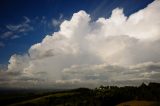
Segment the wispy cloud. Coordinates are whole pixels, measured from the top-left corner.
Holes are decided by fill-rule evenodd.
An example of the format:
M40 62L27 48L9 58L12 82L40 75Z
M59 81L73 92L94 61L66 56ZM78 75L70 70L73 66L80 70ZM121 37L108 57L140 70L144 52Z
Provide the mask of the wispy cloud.
M28 17L24 16L23 18L26 20L21 23L17 24L12 25L14 24L12 24L6 25L6 27L7 31L2 34L1 37L2 39L13 38L18 38L23 35L25 35L23 34L33 30L33 27L30 25L31 21Z
M59 18L57 19L53 18L52 21L52 26L55 27L59 26L61 24L63 20L63 14L60 14Z
M13 36L14 33L12 31L8 31L6 32L5 32L1 35L3 36L0 36L2 39L8 38L12 36Z
M4 43L0 41L0 48L5 47L5 44Z
M47 25L47 20L45 16L42 16L41 19L40 23L45 25L46 23Z
M26 23L30 23L31 21L28 17L24 16L25 22Z

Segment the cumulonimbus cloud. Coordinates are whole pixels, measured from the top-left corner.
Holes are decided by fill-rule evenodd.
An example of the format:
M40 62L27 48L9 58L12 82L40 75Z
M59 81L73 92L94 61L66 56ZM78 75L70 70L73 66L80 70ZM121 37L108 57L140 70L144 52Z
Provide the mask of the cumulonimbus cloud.
M65 87L91 86L96 86L102 84L109 84L113 83L120 84L133 84L138 83L144 81L154 81L159 82L160 70L160 30L160 1L157 0L150 4L145 8L133 14L128 17L123 14L123 9L117 8L113 10L111 15L108 19L101 17L95 21L91 21L90 15L82 10L74 14L70 20L65 20L60 26L60 30L57 32L55 32L51 35L47 35L42 41L42 42L31 46L27 54L21 55L12 55L9 61L8 68L7 70L2 70L0 74L5 76L0 81L1 86L13 86L13 82L15 86L27 86L41 85L39 86L46 85L52 87L58 86Z

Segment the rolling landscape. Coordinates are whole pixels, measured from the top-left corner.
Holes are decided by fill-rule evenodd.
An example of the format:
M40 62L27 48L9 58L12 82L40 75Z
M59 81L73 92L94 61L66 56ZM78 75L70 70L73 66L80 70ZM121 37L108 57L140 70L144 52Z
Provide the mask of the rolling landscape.
M160 106L160 84L158 83L150 83L147 85L143 83L139 87L127 86L123 87L111 86L101 86L98 88L92 89L84 88L80 88L69 90L49 90L45 89L37 90L17 90L15 89L11 91L11 90L1 91L0 101L1 105L6 106Z

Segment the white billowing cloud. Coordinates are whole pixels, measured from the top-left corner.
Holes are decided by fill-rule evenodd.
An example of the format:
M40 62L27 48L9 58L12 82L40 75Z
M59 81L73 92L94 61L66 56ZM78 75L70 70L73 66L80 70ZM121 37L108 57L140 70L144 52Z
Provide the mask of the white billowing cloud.
M48 35L43 39L41 43L36 44L32 46L26 54L22 55L14 55L10 58L8 68L4 73L12 79L12 81L7 78L1 79L1 85L6 85L11 82L14 83L13 81L17 82L15 86L23 86L25 82L25 84L29 86L33 86L35 85L39 86L43 85L55 87L57 86L64 87L70 87L87 86L91 87L96 86L103 84L121 84L123 85L131 83L131 84L135 84L139 83L143 81L154 81L159 82L160 70L160 41L160 21L158 17L160 17L160 1L157 0L150 4L145 8L135 13L128 17L124 16L123 9L114 9L110 18L106 19L102 17L92 22L89 14L82 10L74 14L70 20L66 20L60 25L60 29L58 32L54 32L52 35Z
M158 20L159 15L160 5L159 7L160 3L158 0L156 1L155 1L146 8L135 13L128 17L124 16L123 11L122 9L116 9L112 11L112 14L110 18L109 19L101 18L97 21L103 25L103 28L101 28L102 32L105 32L105 35L108 36L116 36L121 34L124 35L124 34L129 36L132 37L139 38L137 39L156 40L158 37L159 39L159 18ZM114 30L112 29L114 26ZM121 26L122 24L123 26L123 27Z

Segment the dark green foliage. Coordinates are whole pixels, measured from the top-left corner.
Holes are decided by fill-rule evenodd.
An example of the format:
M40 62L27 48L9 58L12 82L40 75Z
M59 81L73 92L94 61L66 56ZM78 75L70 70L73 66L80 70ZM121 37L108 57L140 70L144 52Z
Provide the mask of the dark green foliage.
M160 84L156 83L151 83L147 85L143 83L141 86L137 87L127 86L123 87L111 86L100 86L100 87L95 89L81 88L72 90L55 92L41 93L35 94L37 93L28 93L16 95L9 95L9 94L5 97L5 96L0 98L0 105L6 105L11 104L14 106L114 106L122 102L133 100L139 100L156 101L160 101ZM8 98L5 98L7 97L8 95Z

